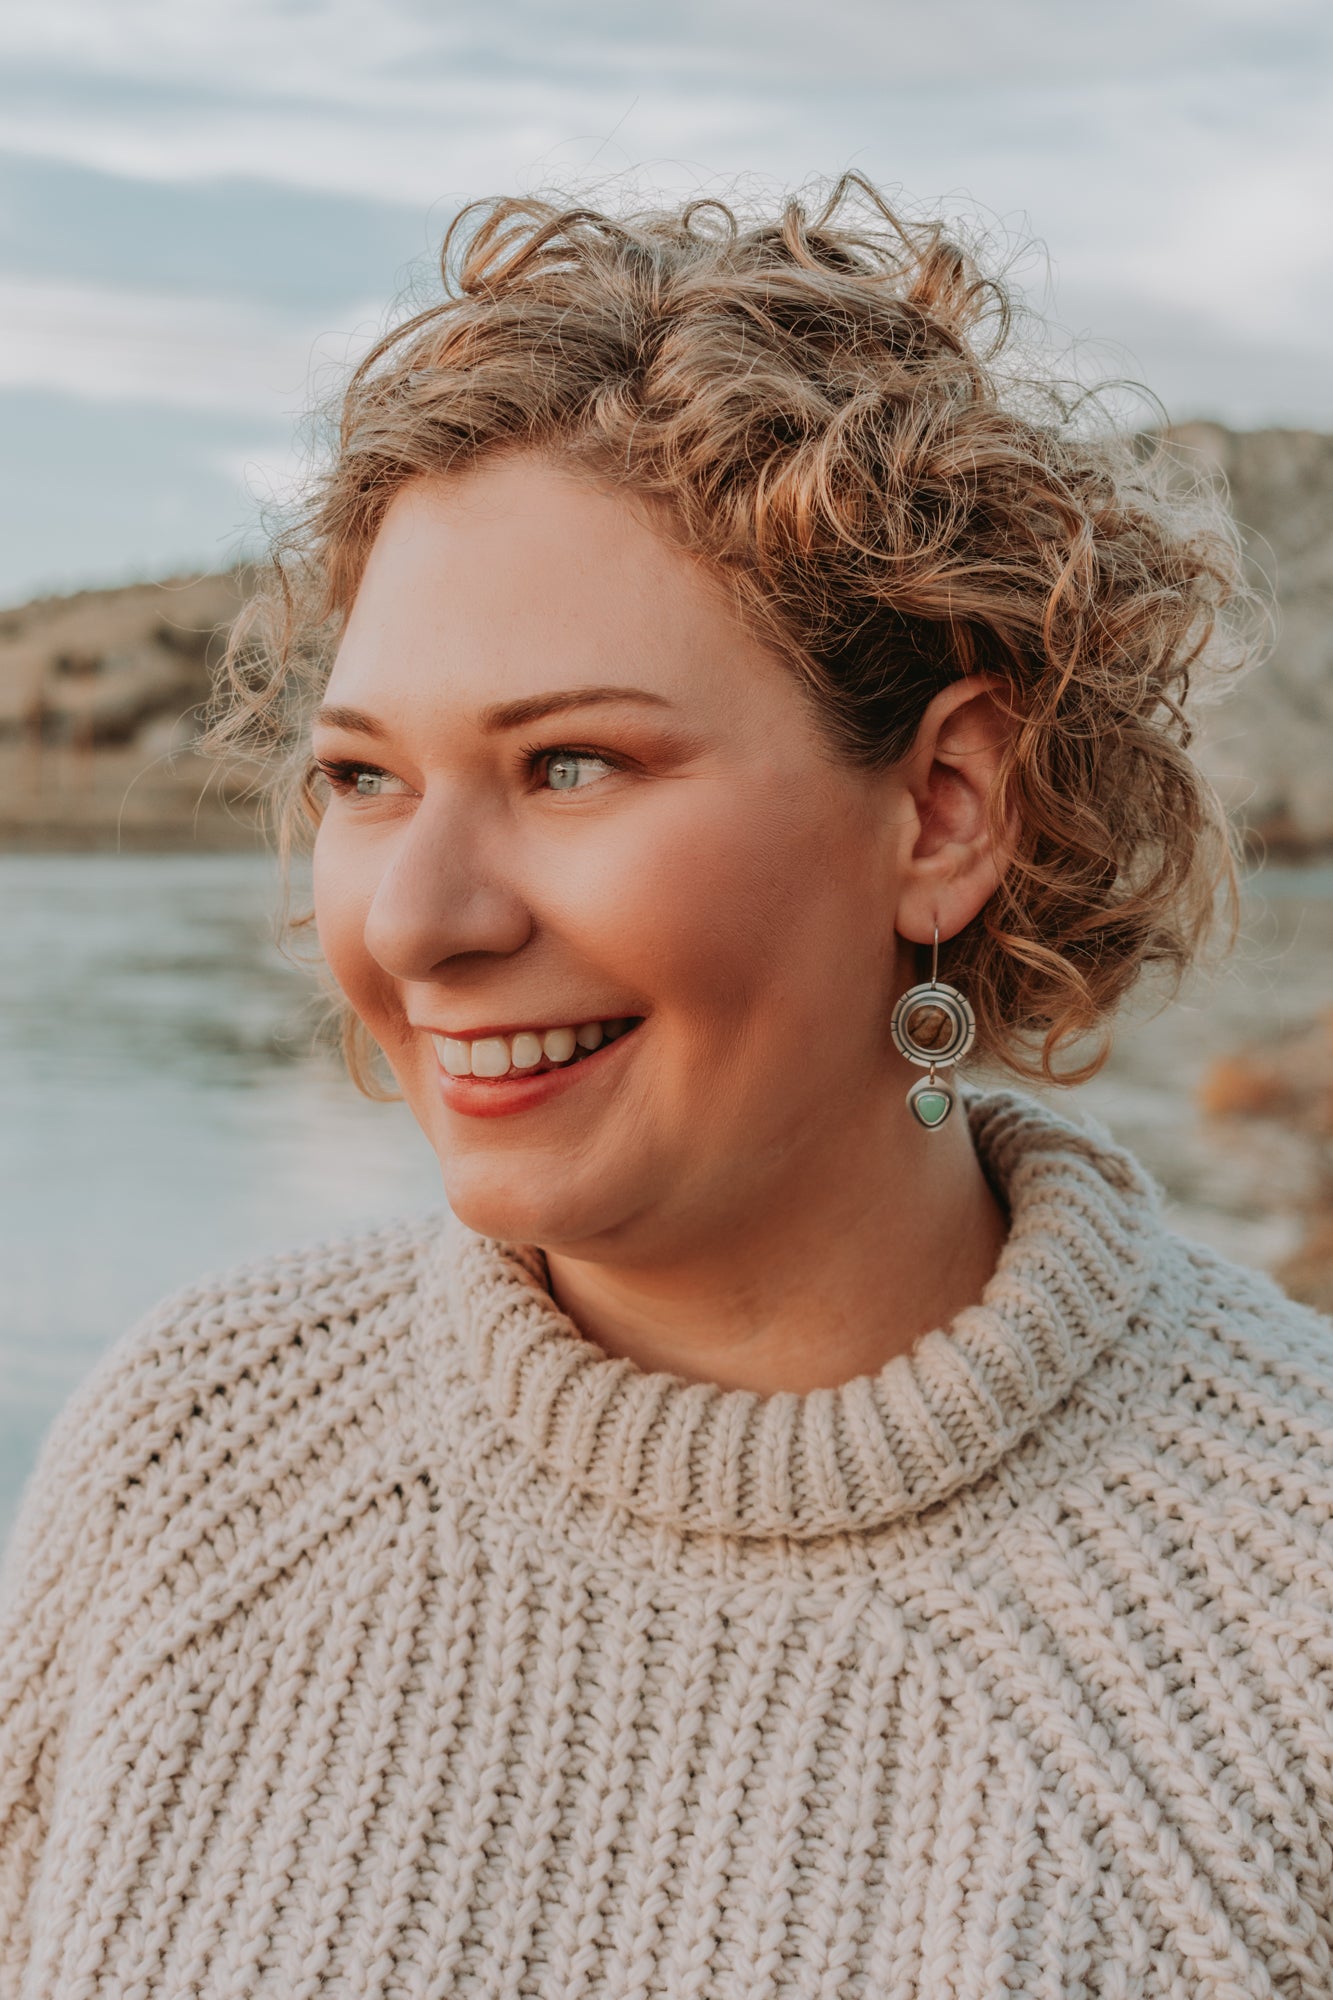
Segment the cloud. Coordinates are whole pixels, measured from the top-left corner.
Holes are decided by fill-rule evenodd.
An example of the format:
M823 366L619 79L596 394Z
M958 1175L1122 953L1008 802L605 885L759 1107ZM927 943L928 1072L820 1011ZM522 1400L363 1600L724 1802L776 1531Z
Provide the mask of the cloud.
M1146 385L1174 422L1205 416L1242 428L1333 428L1333 378L1325 340L1288 327L1275 333L1230 333L1204 310L1140 295L1071 286L1064 291L1064 320L1078 353L1081 379L1121 377Z
M237 470L270 451L280 463L287 427L267 434L248 417L194 412L185 421L178 410L124 401L101 403L26 387L19 391L0 389L0 427L6 439L6 467L21 469L8 483L11 498L0 542L0 603L19 602L40 591L74 589L94 580L117 582L227 565L258 544L260 490Z
M1067 0L823 0L676 0L670 12L600 0L188 0L43 0L43 6L0 10L0 310L8 329L0 385L113 409L170 413L195 471L179 483L203 523L234 497L251 438L266 465L297 414L372 333L459 203L479 193L586 186L612 206L640 191L768 193L849 166L984 233L1039 307L1086 341L1079 365L1141 375L1177 416L1206 414L1241 423L1333 421L1326 333L1333 311L1333 249L1321 194L1333 181L1333 13L1316 0L1122 0L1115 10L1070 7Z
M981 79L996 87L1099 76L1152 78L1172 71L1203 80L1240 67L1252 81L1302 65L1308 75L1333 42L1327 10L1316 0L1123 0L1114 11L1071 8L1061 0L936 0L928 10L901 0L824 0L815 33L807 0L677 0L671 12L628 9L621 0L512 0L501 10L478 0L328 0L296 6L261 0L45 0L42 9L9 10L0 26L0 48L10 60L113 78L189 83L208 76L248 97L301 96L335 105L391 105L399 110L430 96L447 76L535 77L552 91L601 84L643 64L678 81L716 78L754 98L776 79L844 87L857 78L954 87Z
M886 0L827 0L815 35L805 0L683 0L668 18L600 0L515 0L506 8L352 0L296 8L260 0L51 0L0 17L0 109L4 141L14 153L176 190L193 183L207 202L222 179L440 217L475 193L592 180L629 168L671 193L717 185L749 171L784 184L854 164L920 198L981 207L1043 236L1063 277L1128 289L1163 304L1206 305L1231 338L1276 334L1293 317L1313 330L1333 303L1333 249L1322 226L1318 192L1333 181L1333 14L1299 0L1127 0L1113 14L1046 0L939 0L929 9Z
M379 307L351 317L343 330L319 327L274 310L228 301L0 276L0 319L7 331L0 353L0 388L27 387L109 402L129 401L198 412L231 412L274 419L303 409L372 339L380 326Z
M971 178L978 159L1033 144L1049 158L1090 135L1116 147L1125 168L1195 113L1252 154L1282 127L1317 130L1326 105L1333 26L1308 0L1126 0L1114 11L1069 8L1062 0L937 0L928 10L896 0L825 0L814 34L807 0L680 0L669 16L603 0L513 0L505 7L349 0L296 8L258 0L47 0L41 9L9 9L0 21L9 145L114 171L169 178L240 173L416 203L595 158L678 162L682 176L756 168L786 177L837 164L848 145L892 156L927 129L956 166L919 186L925 196Z
M313 315L337 313L369 290L385 297L425 254L444 221L415 205L401 206L255 180L149 181L0 152L0 270L13 276L198 297L230 298Z

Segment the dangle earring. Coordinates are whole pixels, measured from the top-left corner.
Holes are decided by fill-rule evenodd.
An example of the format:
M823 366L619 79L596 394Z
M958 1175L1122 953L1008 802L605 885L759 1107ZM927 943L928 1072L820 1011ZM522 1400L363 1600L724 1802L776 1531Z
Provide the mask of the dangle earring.
M975 1039L975 1022L970 1004L958 990L938 980L938 924L934 928L931 979L910 987L896 1003L890 1022L892 1038L900 1054L909 1062L928 1071L908 1091L907 1103L917 1121L928 1130L945 1124L956 1103L956 1092L949 1081L937 1077L937 1070L955 1067L966 1056Z

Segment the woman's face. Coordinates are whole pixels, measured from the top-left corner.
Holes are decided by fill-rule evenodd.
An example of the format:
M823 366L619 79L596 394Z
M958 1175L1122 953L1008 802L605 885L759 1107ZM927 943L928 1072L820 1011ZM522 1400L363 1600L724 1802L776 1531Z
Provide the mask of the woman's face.
M396 497L373 548L331 677L313 741L332 786L315 853L315 909L323 950L348 1000L380 1045L441 1163L449 1205L475 1230L570 1253L649 1260L715 1239L802 1196L812 1174L837 1173L840 1137L905 1085L886 1027L897 984L895 786L831 755L791 672L743 631L721 590L623 498L531 458L510 456L446 481L417 481Z

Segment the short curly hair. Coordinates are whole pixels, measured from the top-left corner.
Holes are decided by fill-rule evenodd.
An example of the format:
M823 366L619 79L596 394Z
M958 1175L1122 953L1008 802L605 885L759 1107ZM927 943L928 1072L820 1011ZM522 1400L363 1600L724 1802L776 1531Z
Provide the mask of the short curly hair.
M668 534L730 584L741 617L802 681L831 744L860 766L886 768L905 755L931 697L962 675L990 675L1015 723L991 803L996 825L1018 828L1001 884L976 919L941 949L941 971L970 997L979 1053L1023 1076L1079 1082L1106 1058L1111 1013L1147 964L1186 969L1235 883L1231 843L1217 798L1189 755L1185 697L1201 672L1235 667L1247 652L1238 541L1218 496L1185 479L1168 451L1099 417L1085 392L1024 373L1010 293L939 222L902 219L862 176L846 175L815 208L793 197L758 219L712 199L624 215L515 197L472 204L452 224L442 250L443 294L379 341L344 390L328 457L299 516L275 538L267 580L232 635L212 740L274 758L285 834L317 821L321 804L306 742L308 720L385 509L408 480L451 475L497 452L529 451L649 502Z

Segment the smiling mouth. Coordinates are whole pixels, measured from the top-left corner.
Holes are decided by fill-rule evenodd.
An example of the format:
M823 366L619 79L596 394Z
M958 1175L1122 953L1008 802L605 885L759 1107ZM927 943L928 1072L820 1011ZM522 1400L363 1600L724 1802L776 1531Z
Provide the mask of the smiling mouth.
M431 1034L431 1038L441 1067L449 1076L488 1082L502 1082L536 1076L553 1069L572 1067L592 1054L605 1043L612 1042L635 1030L644 1017L616 1017L542 1030L522 1030L506 1036L494 1035L467 1039Z

